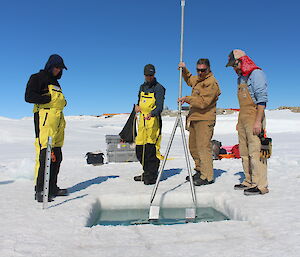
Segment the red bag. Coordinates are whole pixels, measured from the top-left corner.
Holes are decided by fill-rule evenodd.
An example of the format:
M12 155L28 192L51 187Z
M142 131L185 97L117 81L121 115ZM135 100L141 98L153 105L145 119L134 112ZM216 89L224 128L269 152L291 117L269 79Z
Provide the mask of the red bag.
M231 151L235 158L242 158L240 157L239 144L237 144L233 146Z

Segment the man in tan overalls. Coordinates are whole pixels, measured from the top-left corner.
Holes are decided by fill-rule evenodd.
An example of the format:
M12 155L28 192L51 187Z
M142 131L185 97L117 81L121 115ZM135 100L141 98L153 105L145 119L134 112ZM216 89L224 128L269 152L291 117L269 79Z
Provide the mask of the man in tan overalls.
M264 72L248 57L244 51L236 49L230 53L226 67L231 66L233 67L238 76L238 97L240 108L237 127L239 139L239 146L245 177L243 182L234 186L234 190L244 190L244 195L255 195L268 193L267 170L267 164L266 160L262 161L260 157L261 145L260 136L265 126L265 112L264 112L268 99L266 78Z
M196 172L193 176L193 181L194 185L199 186L211 184L214 182L212 150L211 140L213 135L213 133L216 120L216 103L220 94L221 94L218 83L213 74L210 68L210 63L208 59L199 59L196 68L198 74L194 76L190 73L183 62L179 63L179 68L182 68L182 73L187 85L192 87L192 92L191 96L187 96L177 99L182 103L186 103L190 104L190 110L187 119L187 128L189 131L189 149L195 163L195 170ZM186 180L190 180L188 176Z

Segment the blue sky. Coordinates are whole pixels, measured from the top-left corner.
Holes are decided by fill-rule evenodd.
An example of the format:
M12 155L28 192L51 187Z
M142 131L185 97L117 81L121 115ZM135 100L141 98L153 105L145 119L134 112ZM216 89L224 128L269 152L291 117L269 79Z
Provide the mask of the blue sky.
M0 48L0 61L2 95L0 103L0 116L19 118L32 115L32 105L24 102L24 92L29 76L44 67L49 55L56 53L62 55L69 70L64 72L60 83L67 99L68 105L65 110L65 115L98 115L103 113L130 112L133 104L136 103L139 86L144 81L143 68L146 63L153 63L156 67L158 80L166 89L165 105L175 110L177 103L179 75L177 68L179 57L180 33L180 0L155 0L149 1L139 0L79 1L75 0L53 1L12 1L2 1L0 12L1 33ZM236 96L236 76L231 68L225 68L228 54L232 49L239 48L244 50L266 73L269 85L269 101L268 108L275 108L282 105L291 106L299 106L300 83L296 76L300 73L299 33L300 23L299 15L300 3L295 1L216 1L186 0L185 16L184 60L191 71L195 74L195 64L198 58L209 58L214 73L219 82L222 93L217 107L235 108L239 105ZM183 95L190 95L190 89L183 82Z

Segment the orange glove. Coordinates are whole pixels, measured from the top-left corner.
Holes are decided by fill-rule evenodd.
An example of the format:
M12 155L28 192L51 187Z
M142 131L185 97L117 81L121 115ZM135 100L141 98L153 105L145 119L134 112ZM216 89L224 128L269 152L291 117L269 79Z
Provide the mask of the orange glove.
M56 157L53 151L51 153L51 158L52 162L56 162L56 160L57 162Z

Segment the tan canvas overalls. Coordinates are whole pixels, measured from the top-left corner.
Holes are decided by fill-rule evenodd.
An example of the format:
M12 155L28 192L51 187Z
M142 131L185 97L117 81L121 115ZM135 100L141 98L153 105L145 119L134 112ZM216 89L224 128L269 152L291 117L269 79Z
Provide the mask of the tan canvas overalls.
M261 145L260 140L258 136L253 134L253 128L255 121L257 113L257 107L254 103L250 95L247 84L241 83L238 87L238 97L240 109L238 120L238 127L239 145L240 153L242 160L243 167L245 175L245 180L241 183L244 185L252 188L257 186L262 193L263 194L268 192L267 171L267 163L260 161L260 155Z

